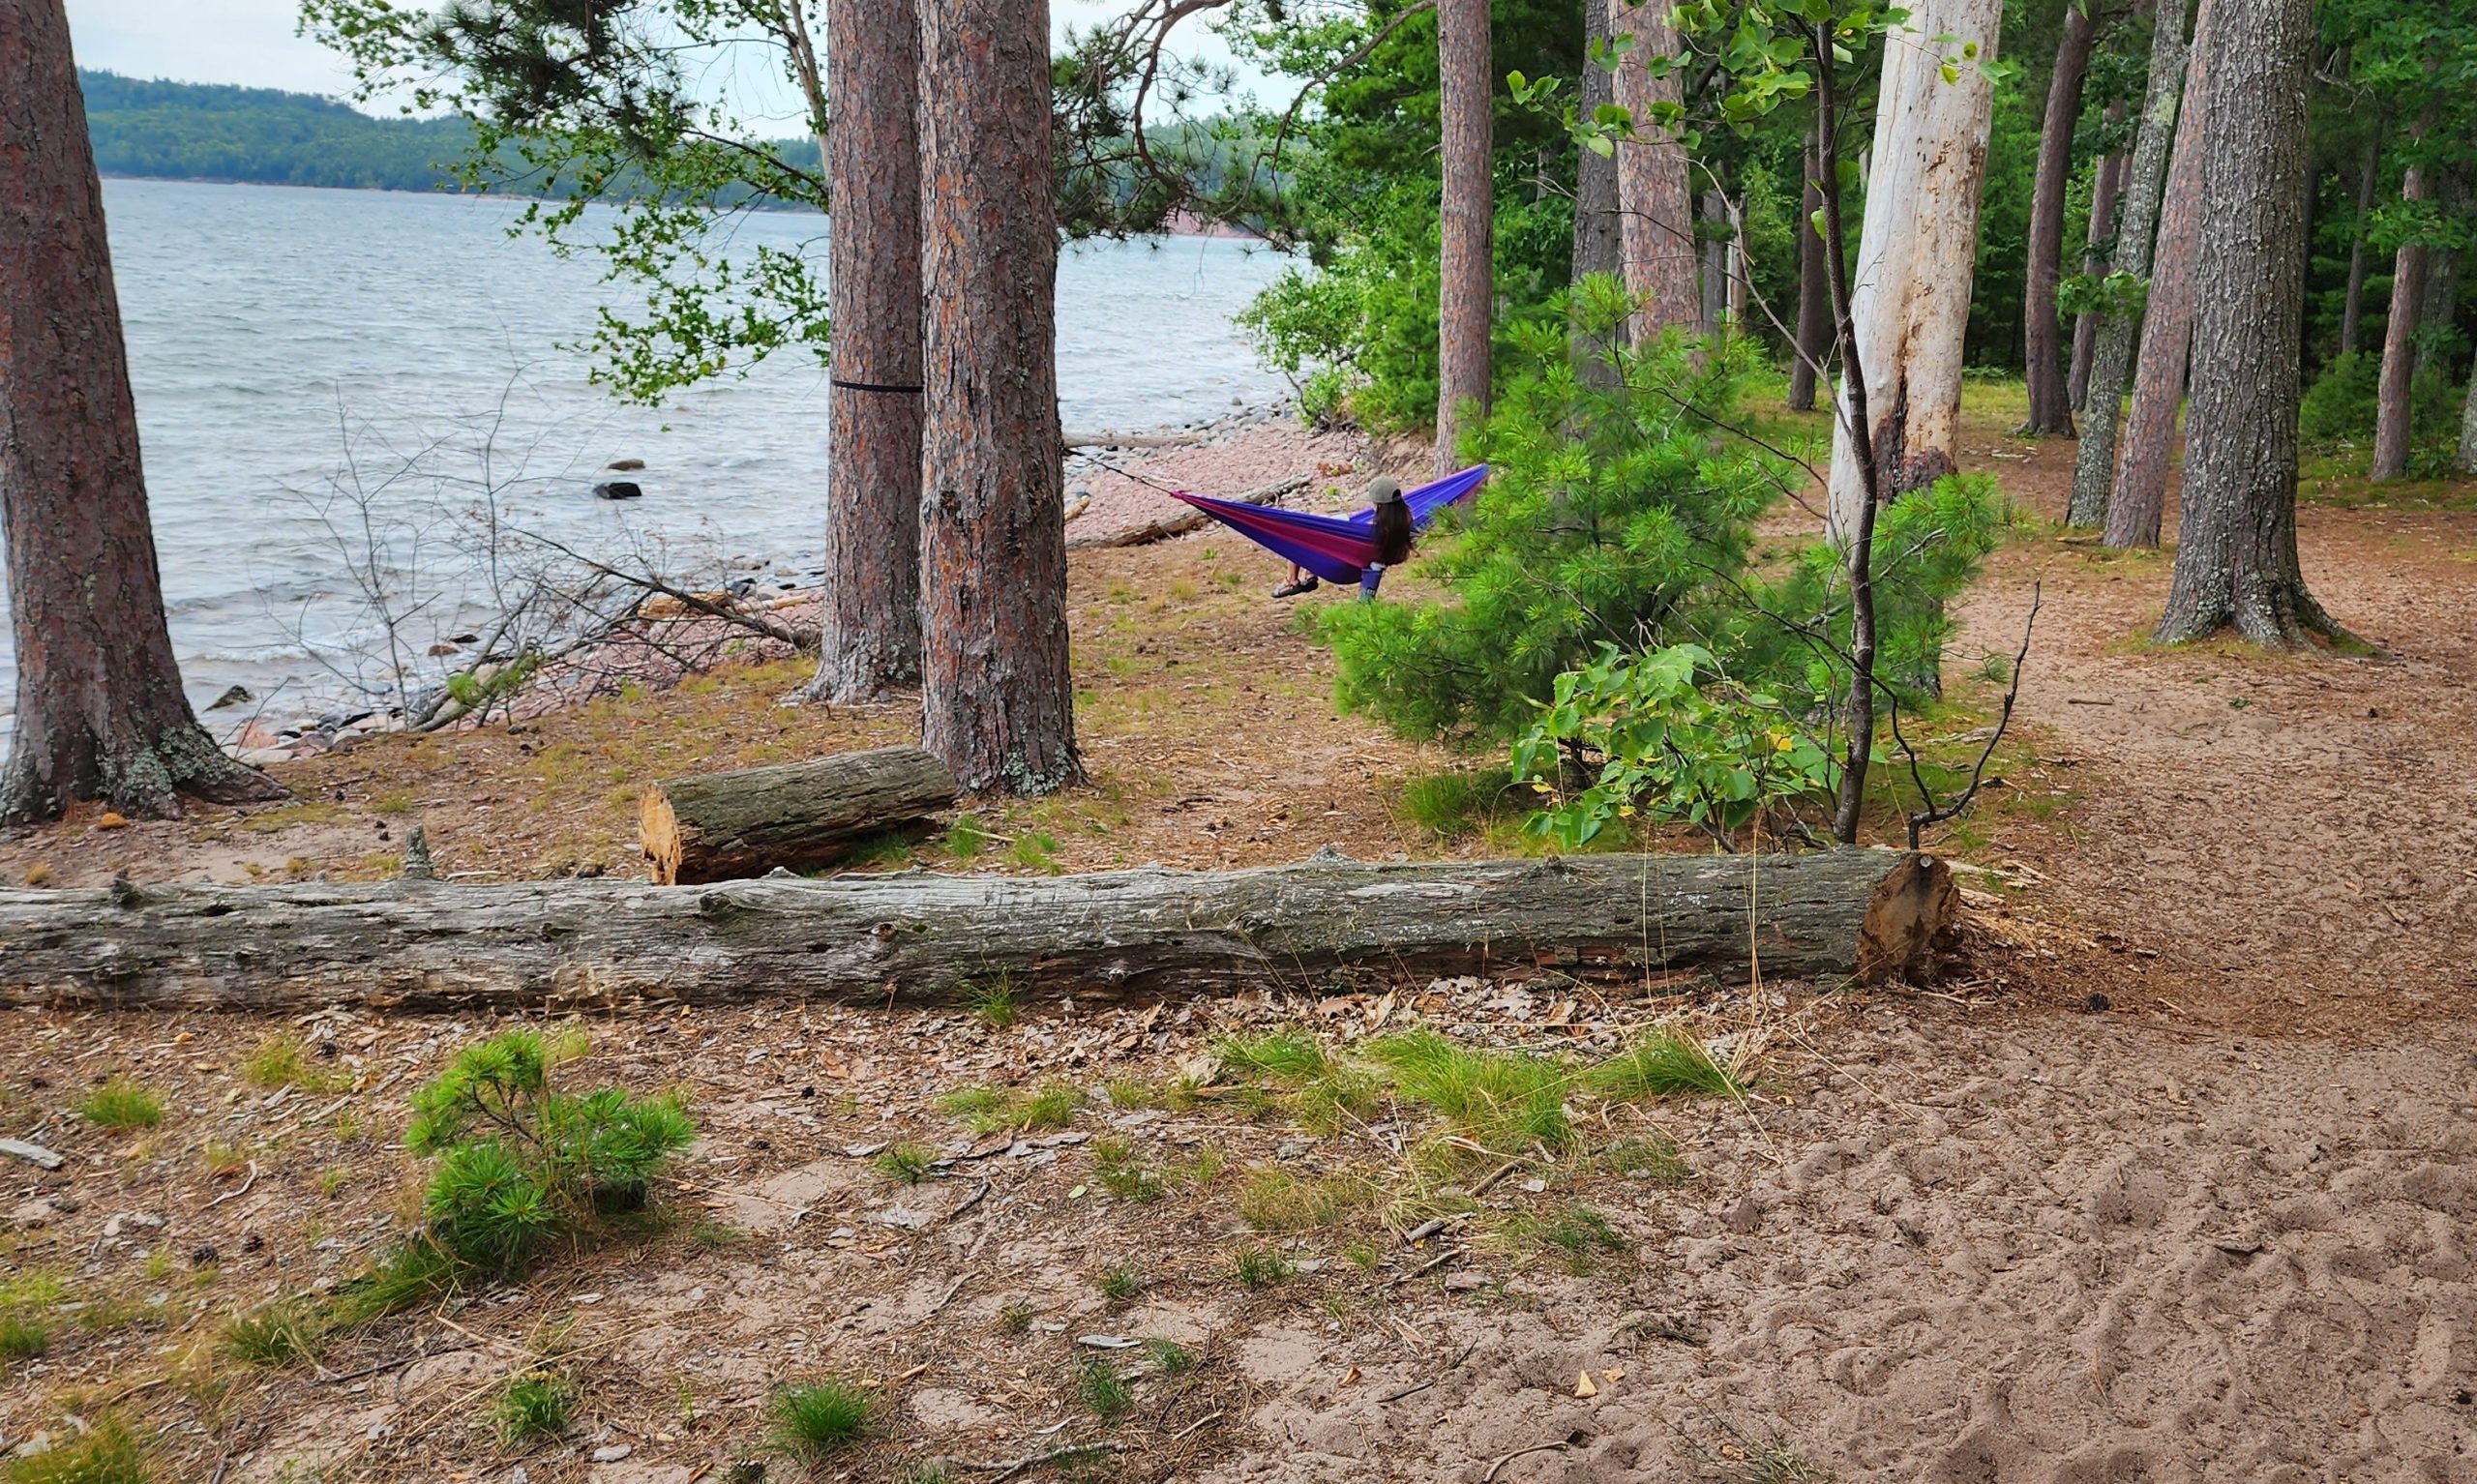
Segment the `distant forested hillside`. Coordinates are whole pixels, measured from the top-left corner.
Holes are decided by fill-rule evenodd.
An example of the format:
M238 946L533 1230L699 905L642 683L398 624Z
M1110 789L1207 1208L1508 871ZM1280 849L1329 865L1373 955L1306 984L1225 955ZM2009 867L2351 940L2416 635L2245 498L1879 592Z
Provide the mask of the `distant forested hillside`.
M453 163L465 150L470 129L462 119L382 119L312 95L232 86L136 80L106 72L83 71L80 75L99 166L104 174L354 189L431 190L453 184Z

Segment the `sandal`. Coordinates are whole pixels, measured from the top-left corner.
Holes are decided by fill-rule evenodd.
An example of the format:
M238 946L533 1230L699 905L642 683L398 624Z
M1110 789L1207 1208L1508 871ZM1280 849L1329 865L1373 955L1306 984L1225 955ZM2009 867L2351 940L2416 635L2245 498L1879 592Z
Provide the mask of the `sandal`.
M1288 598L1314 591L1321 585L1318 578L1310 576L1298 581L1285 583L1272 591L1271 596L1276 599Z

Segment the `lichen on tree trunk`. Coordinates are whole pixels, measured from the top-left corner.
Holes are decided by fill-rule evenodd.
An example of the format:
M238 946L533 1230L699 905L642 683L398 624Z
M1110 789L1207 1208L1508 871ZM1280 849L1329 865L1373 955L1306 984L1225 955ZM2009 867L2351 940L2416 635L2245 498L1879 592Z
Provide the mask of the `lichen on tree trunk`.
M1655 122L1655 108L1681 102L1681 82L1675 71L1655 77L1650 59L1675 56L1680 49L1667 0L1586 0L1606 5L1613 33L1633 38L1614 76L1614 101L1629 112L1634 137L1616 146L1626 283L1640 306L1633 329L1637 343L1653 341L1668 328L1693 329L1699 317L1696 245L1686 153L1670 129Z
M224 803L283 797L281 787L225 756L198 725L183 692L165 619L101 193L62 0L0 0L0 541L6 544L17 677L10 757L0 779L0 820L57 817L72 801L102 798L126 815L177 815L182 793Z
M1439 0L1438 18L1442 141L1440 353L1436 458L1440 477L1461 467L1459 445L1468 427L1490 400L1494 296L1493 264L1494 207L1489 0Z
M1081 776L1074 735L1065 597L1066 563L1056 372L1055 286L1057 260L1048 7L1044 0L940 0L922 9L924 374L921 529L923 747L948 764L966 790L1050 793Z
M919 563L922 400L921 183L917 114L920 38L914 0L827 0L828 68L834 115L827 144L832 210L830 255L833 324L821 667L813 693L828 700L866 702L918 679L920 667Z
M2342 633L2310 594L2302 578L2295 539L2305 221L2307 78L2315 33L2313 0L2214 0L2208 26L2200 229L2191 369L2193 397L2177 556L2158 641L2186 642L2227 630L2265 645L2295 646Z

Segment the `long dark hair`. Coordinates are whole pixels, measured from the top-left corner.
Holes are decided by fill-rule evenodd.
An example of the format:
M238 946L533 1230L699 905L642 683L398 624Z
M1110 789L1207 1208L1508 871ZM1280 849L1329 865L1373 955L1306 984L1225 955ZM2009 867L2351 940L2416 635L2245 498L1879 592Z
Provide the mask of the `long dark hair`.
M1408 503L1397 495L1375 505L1372 524L1377 562L1389 567L1407 560L1413 549L1413 519Z

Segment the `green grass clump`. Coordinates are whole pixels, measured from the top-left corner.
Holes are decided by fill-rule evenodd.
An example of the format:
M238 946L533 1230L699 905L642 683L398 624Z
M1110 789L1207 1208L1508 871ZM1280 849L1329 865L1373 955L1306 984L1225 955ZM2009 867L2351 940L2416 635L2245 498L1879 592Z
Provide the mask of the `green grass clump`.
M1514 1153L1537 1144L1555 1151L1571 1147L1577 1137L1564 1107L1569 1077L1555 1061L1528 1054L1469 1050L1435 1032L1422 1029L1371 1041L1365 1054L1388 1073L1398 1093L1442 1114L1464 1136L1497 1153Z
M949 853L959 862L969 862L978 857L989 845L991 838L989 831L976 819L969 815L957 819L947 832L944 843Z
M1368 1114L1380 1100L1382 1086L1364 1071L1332 1054L1313 1037L1298 1031L1279 1031L1223 1038L1214 1047L1220 1075L1248 1084L1268 1083L1282 1089L1278 1097L1263 1101L1259 1106L1279 1108L1309 1132L1330 1134Z
M1234 1276L1245 1287L1251 1290L1262 1290L1281 1285L1296 1273L1295 1266L1279 1253L1260 1247L1249 1247L1238 1250L1232 1259Z
M1123 1264L1113 1267L1104 1273L1098 1286L1105 1298L1114 1303L1124 1302L1143 1291L1147 1281L1141 1269L1132 1265Z
M16 1315L0 1316L0 1374L5 1374L8 1363L35 1358L45 1353L48 1347L48 1330L39 1319Z
M898 1142L889 1145L873 1159L873 1165L883 1174L904 1184L916 1184L928 1176L934 1168L938 1153L934 1148L915 1143Z
M78 1113L88 1122L102 1129L114 1132L156 1127L164 1120L164 1107L159 1097L139 1083L116 1075L88 1093L78 1106Z
M963 1122L971 1132L981 1135L1068 1127L1086 1099L1082 1090L1069 1084L1053 1083L1034 1090L991 1087L961 1089L939 1097L937 1107Z
M511 1379L492 1405L492 1413L503 1443L513 1447L538 1439L558 1437L569 1430L577 1398L576 1388L556 1374L536 1373Z
M1004 1028L1014 1024L1020 1017L1020 1007L1011 980L1001 977L988 984L967 986L966 1002L971 1013L992 1028Z
M1284 1171L1269 1169L1257 1172L1236 1198L1237 1209L1254 1230L1269 1232L1295 1232L1331 1226L1367 1205L1375 1197L1374 1188L1366 1181L1347 1175L1329 1174L1303 1181Z
M299 1036L284 1034L269 1038L243 1063L243 1077L252 1085L269 1091L289 1085L306 1094L332 1092L350 1084L350 1076L317 1066Z
M352 1328L455 1292L472 1276L468 1268L425 1232L402 1240L386 1250L372 1270L340 1286L327 1302L325 1319L337 1328Z
M41 1453L16 1459L7 1467L6 1484L150 1484L151 1478L142 1450L131 1430L115 1417L104 1416L81 1435Z
M1115 1199L1135 1203L1149 1203L1167 1194L1165 1184L1143 1162L1131 1143L1123 1138L1104 1137L1092 1144L1096 1179Z
M1624 1100L1687 1095L1741 1096L1745 1087L1731 1072L1718 1064L1699 1042L1688 1036L1666 1030L1653 1032L1617 1056L1592 1069L1586 1081L1590 1089L1609 1098Z
M280 1303L249 1314L237 1315L225 1322L219 1343L224 1352L247 1364L273 1367L317 1358L324 1347L324 1334L317 1315L294 1305Z
M1114 1421L1124 1414L1132 1403L1132 1392L1126 1380L1110 1362L1096 1358L1089 1358L1079 1364L1078 1390L1084 1406L1102 1421Z
M808 1464L817 1462L858 1438L866 1429L871 1415L871 1401L864 1391L842 1381L831 1380L789 1386L775 1393L767 1405L771 1439L780 1450Z
M1195 1369L1201 1358L1194 1350L1177 1342L1164 1338L1151 1338L1144 1341L1144 1346L1155 1364L1163 1374L1174 1377L1187 1374Z
M1012 864L1020 869L1054 875L1059 874L1060 868L1055 858L1059 843L1057 838L1043 831L1029 830L1017 838L1009 848L1009 857Z
M1519 1246L1556 1254L1570 1273L1581 1277L1593 1271L1596 1257L1626 1252L1627 1244L1600 1213L1587 1206L1573 1203L1544 1217L1523 1212L1507 1219L1500 1230L1506 1238Z
M1404 778L1396 811L1401 821L1443 842L1484 834L1488 825L1511 813L1506 802L1511 785L1502 769L1488 772L1448 771Z
M1674 1142L1661 1135L1621 1140L1596 1154L1593 1162L1603 1171L1662 1186L1684 1185L1693 1178L1693 1172Z
M1223 1037L1213 1047L1223 1076L1243 1080L1267 1079L1292 1084L1331 1074L1336 1062L1322 1045L1312 1037L1298 1031L1278 1031L1253 1035Z

